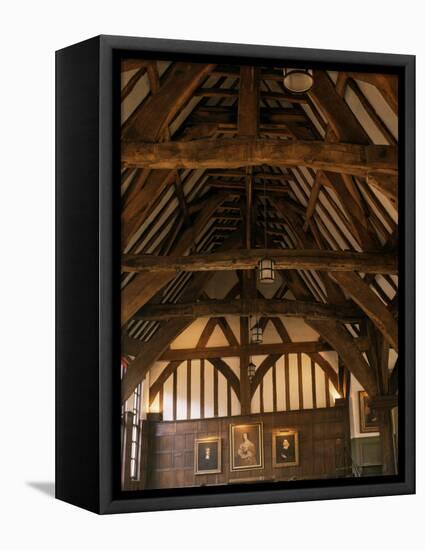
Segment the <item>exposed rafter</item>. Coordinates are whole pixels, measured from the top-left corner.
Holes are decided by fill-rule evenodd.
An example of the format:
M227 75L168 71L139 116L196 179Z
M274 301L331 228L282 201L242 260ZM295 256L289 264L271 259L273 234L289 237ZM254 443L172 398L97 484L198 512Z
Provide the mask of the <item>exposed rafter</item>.
M359 322L363 317L361 311L350 305L332 305L294 300L252 299L246 300L211 300L186 303L146 305L133 317L136 319L155 320L159 321L174 318L192 318L231 315L245 316L254 315L268 316L279 315L311 319L338 319L346 323Z
M135 71L122 86L123 111L131 103L136 106L122 125L122 296L123 352L134 358L123 379L123 398L127 398L157 359L171 361L151 389L151 399L167 377L174 374L184 357L211 361L240 399L243 414L249 413L252 396L263 375L283 353L305 353L325 371L326 379L339 388L337 373L319 352L335 349L346 372L347 367L371 395L388 391L388 346L397 349L397 259L395 253L397 242L397 151L394 121L382 121L382 110L376 109L363 82L375 86L378 95L397 115L397 80L396 76L341 72L335 78L325 71L314 70L314 86L308 94L293 96L283 89L281 69L177 62L162 67L155 61L126 60L123 71ZM284 291L273 298L263 298L256 288L254 269L263 256L272 256L282 277ZM237 271L241 280L224 299L211 300L203 289L217 271ZM195 349L168 349L174 338L197 317L210 317ZM279 344L250 345L247 315L258 315L263 329L271 322L282 340ZM319 335L319 341L292 342L279 316L302 317ZM351 104L353 96L389 145L373 144L370 129ZM250 354L268 355L250 386L246 370ZM216 328L220 327L229 345L210 347L207 343ZM241 358L240 381L223 359L226 355ZM225 315L240 316L240 335L234 333ZM150 89L138 102L134 100L143 81ZM273 248L263 249L263 232ZM265 199L268 206L267 220L261 213ZM369 326L366 336L356 325ZM347 391L347 375L341 389ZM351 323L349 332L343 323Z
M360 145L348 143L326 143L318 141L301 141L267 140L248 138L235 138L230 140L198 140L182 142L153 143L142 143L138 141L124 141L122 147L122 159L124 166L157 169L171 169L182 168L197 169L234 168L267 164L274 166L301 166L360 176L372 176L376 178L382 175L397 176L397 147L381 145Z
M262 257L272 256L276 263L276 267L280 269L314 269L324 271L359 271L367 273L385 273L392 274L397 273L397 263L394 254L379 254L311 249L307 250L303 249L264 249L246 250L242 249L223 253L208 254L179 257L154 256L146 255L124 255L122 259L122 270L129 272L149 272L162 273L184 271L225 271L238 269L247 270L255 268Z

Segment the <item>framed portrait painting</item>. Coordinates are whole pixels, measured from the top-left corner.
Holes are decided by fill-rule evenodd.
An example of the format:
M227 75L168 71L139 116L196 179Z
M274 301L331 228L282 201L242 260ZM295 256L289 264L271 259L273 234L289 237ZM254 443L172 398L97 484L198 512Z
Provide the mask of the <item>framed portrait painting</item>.
M359 406L360 428L360 432L362 433L379 432L378 418L376 409L371 405L370 399L366 391L358 391L359 399Z
M273 467L278 468L282 467L295 466L299 464L299 444L298 431L291 429L280 429L273 432L272 437L272 449Z
M209 437L211 438L195 439L194 458L195 475L204 474L210 474L221 473L221 438L217 437Z
M264 468L263 457L263 424L261 422L249 424L230 424L230 467L231 471L258 469Z

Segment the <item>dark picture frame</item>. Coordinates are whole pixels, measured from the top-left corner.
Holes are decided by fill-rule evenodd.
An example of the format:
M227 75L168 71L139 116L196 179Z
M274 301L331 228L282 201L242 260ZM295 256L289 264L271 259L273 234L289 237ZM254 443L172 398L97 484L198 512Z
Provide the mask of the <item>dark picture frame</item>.
M360 433L372 433L379 432L377 413L375 409L371 406L369 397L365 391L359 391L358 394L359 418L360 418Z
M101 514L189 508L406 494L415 493L415 60L414 56L359 52L352 52L110 36L99 36L56 52L56 498ZM138 57L197 59L253 60L258 63L284 60L290 66L376 72L390 72L399 76L399 255L399 360L398 379L399 397L398 474L360 478L264 483L162 490L122 492L120 482L120 372L119 275L120 271L119 190L114 183L119 177L119 148L116 70L122 55Z
M195 439L194 446L194 471L195 475L216 474L222 472L222 452L221 437L207 437L205 438Z
M230 424L229 428L230 454L230 471L234 472L243 470L264 469L264 453L263 430L263 426L262 422L251 422L253 423L234 424Z
M286 428L274 430L272 434L272 453L273 467L278 468L295 466L299 465L299 434L298 430Z

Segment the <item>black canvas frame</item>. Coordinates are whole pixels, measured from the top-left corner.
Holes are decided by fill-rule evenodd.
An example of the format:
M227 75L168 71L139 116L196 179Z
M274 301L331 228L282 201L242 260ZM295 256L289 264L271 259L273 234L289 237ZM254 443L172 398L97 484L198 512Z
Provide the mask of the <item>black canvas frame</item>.
M56 497L98 513L113 513L387 495L410 494L415 492L415 172L415 56L367 53L110 36L99 36L56 52ZM254 63L286 62L290 65L394 73L399 74L399 172L399 271L400 375L399 435L400 455L399 474L394 476L239 486L121 492L119 484L119 384L120 327L119 316L119 184L119 109L116 102L119 93L118 64L122 55L170 59L222 59Z

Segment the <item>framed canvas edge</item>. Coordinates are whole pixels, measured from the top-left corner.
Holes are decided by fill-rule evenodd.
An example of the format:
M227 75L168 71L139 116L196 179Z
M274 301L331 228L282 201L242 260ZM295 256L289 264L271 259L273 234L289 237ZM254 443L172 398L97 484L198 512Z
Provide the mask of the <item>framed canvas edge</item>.
M415 56L408 55L309 49L254 45L248 45L99 35L100 72L100 117L99 140L100 159L99 176L99 244L100 252L99 263L100 299L99 318L99 514L223 506L312 500L413 494L415 490L415 364L414 336L415 320L415 241L414 237L415 175ZM310 60L326 63L351 63L385 67L400 71L404 78L404 152L405 156L404 177L404 209L405 287L403 309L405 316L404 330L405 346L405 370L403 381L405 394L411 398L405 402L404 428L405 452L404 481L373 484L363 483L351 486L259 490L235 493L136 498L122 498L115 496L113 487L114 461L112 450L114 418L112 414L113 366L112 338L113 330L112 282L113 262L110 245L114 239L111 214L113 210L112 180L113 172L111 152L113 148L112 77L112 60L114 51L127 49L154 52L190 53L204 55L223 55L280 58L297 61Z

